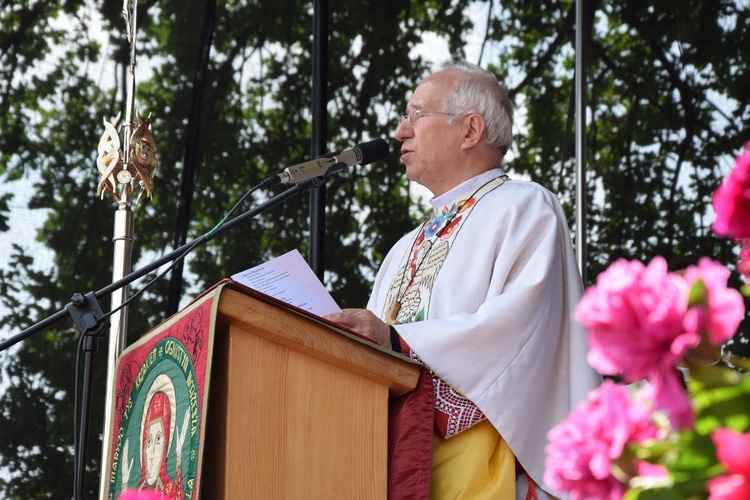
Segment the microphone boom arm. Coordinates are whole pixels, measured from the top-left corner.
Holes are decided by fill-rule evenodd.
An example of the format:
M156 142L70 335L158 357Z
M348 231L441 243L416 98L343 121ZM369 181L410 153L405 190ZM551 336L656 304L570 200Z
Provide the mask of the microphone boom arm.
M266 210L307 190L310 186L304 182L292 186L285 191L230 220L221 226L187 243L156 260L95 292L90 292L85 296L90 300L94 298L98 300L126 286L149 273L175 260L185 253L191 246L196 248L206 243L212 239L238 226ZM19 333L5 340L0 343L0 352L31 336L45 328L70 315L71 305L75 308L75 304L71 304Z

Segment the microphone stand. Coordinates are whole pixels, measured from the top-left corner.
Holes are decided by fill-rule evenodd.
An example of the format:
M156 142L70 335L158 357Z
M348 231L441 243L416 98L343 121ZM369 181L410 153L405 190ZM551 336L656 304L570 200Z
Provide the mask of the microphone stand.
M299 194L325 182L325 175L300 182L272 198L226 222L218 225L209 232L101 289L87 294L75 293L67 307L0 343L0 352L33 335L67 316L71 318L83 335L84 367L80 430L75 456L74 494L71 500L84 500L83 496L91 405L91 396L93 384L92 376L94 363L93 355L98 349L99 336L103 336L109 322L102 309L100 299L130 284L134 281L170 262L186 256L192 249L203 245L215 237L235 228L259 214Z

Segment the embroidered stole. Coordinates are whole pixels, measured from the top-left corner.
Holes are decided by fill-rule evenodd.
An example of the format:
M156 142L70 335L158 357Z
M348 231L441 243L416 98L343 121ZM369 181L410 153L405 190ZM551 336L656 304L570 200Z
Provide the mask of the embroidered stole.
M403 324L426 320L429 311L431 292L439 272L461 227L483 196L501 185L507 180L507 176L500 176L489 181L468 197L435 210L419 231L409 251L405 256L389 288L382 317L391 324ZM439 435L444 438L449 438L485 419L484 415L473 403L443 381L427 367L432 377L435 397L435 422ZM409 356L421 362L416 354L409 349Z

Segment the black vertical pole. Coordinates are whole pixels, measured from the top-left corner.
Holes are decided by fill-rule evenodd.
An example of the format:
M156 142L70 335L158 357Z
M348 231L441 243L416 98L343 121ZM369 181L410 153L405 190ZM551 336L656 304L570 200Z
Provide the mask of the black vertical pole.
M575 75L575 94L576 138L575 142L576 148L576 237L576 250L578 265L585 285L587 285L586 267L587 263L587 251L586 200L587 159L586 154L586 45L588 33L586 5L593 9L587 0L577 0L576 4Z
M328 28L329 6L328 0L314 0L313 29L313 52L312 59L313 67L312 90L312 124L311 157L316 158L327 152L327 118L328 52ZM322 282L324 275L326 183L322 184L312 189L310 195L310 236L309 265Z

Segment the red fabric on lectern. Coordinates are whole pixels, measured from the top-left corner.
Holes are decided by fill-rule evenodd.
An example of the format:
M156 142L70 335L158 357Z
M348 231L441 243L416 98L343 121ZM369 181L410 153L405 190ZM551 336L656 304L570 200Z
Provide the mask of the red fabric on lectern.
M432 444L434 424L434 392L431 374L423 367L416 388L399 398L393 399L389 402L388 483L388 496L389 500L410 499L428 499L430 492L430 480L432 461Z

